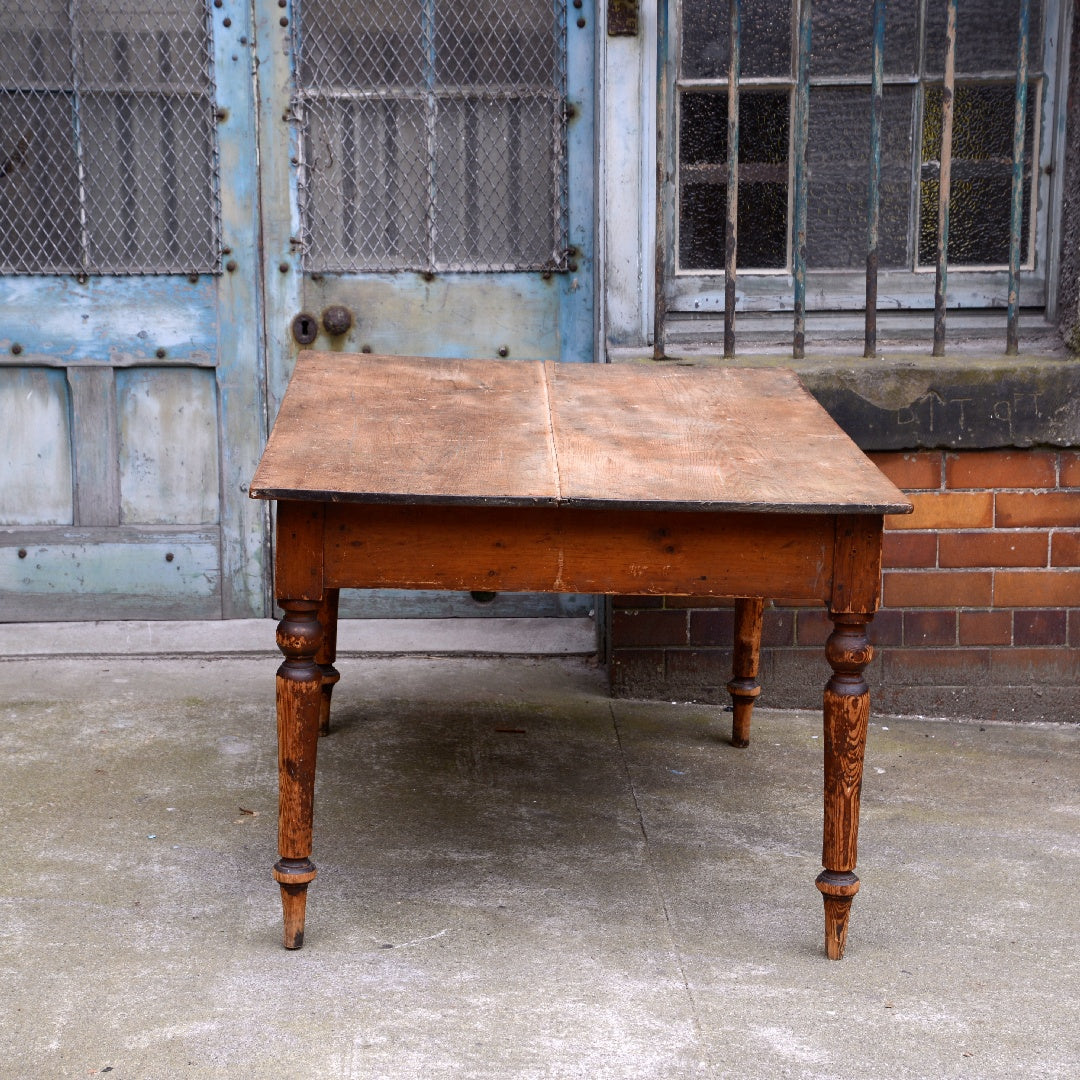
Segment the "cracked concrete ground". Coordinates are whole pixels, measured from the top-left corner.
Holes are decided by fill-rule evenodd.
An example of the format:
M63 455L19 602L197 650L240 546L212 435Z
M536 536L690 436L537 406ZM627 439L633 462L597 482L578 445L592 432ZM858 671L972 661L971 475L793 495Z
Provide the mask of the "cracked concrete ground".
M859 872L847 957L838 964L824 959L822 905L815 887L821 823L819 716L759 709L749 751L725 744L730 717L706 706L609 700L601 671L578 659L345 659L335 699L335 731L321 743L314 857L321 875L311 888L306 948L289 954L280 947L280 906L268 870L275 856L274 657L254 659L13 659L0 663L3 874L0 880L0 1077L52 1080L109 1073L117 1080L176 1078L663 1078L1075 1078L1080 1067L1080 728L873 718L866 761Z

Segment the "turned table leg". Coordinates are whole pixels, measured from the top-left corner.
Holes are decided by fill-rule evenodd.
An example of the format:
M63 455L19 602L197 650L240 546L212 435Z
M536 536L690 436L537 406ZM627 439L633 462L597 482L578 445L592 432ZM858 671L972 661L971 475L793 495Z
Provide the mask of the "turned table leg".
M763 614L763 599L758 597L745 597L736 599L734 611L734 638L732 676L726 687L733 700L733 717L731 743L734 747L744 748L749 746L750 725L754 705L761 691L757 678L758 674Z
M824 808L823 871L815 881L824 899L826 951L830 959L841 959L845 947L851 902L860 885L855 873L862 773L869 712L869 692L862 673L874 654L865 631L872 615L829 612L835 628L826 645L827 658L834 671L824 693Z
M310 860L313 816L313 798L323 676L315 659L321 644L321 630L317 615L320 605L311 601L278 600L285 613L277 628L277 643L285 658L277 673L277 707L279 775L279 859L273 868L273 877L280 883L284 918L284 946L289 949L301 948L303 941L307 886L316 877L316 869Z
M323 601L318 613L319 622L322 628L322 640L316 659L322 675L319 732L321 736L328 735L330 730L330 712L333 687L340 679L340 672L335 668L339 597L340 589L326 589L323 595Z

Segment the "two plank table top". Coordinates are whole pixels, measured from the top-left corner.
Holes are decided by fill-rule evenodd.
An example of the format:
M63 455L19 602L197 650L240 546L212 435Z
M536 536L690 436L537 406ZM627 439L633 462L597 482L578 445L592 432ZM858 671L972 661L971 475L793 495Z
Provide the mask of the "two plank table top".
M285 659L278 671L279 859L273 870L283 896L286 947L302 945L307 886L317 873L311 861L312 803L318 733L327 730L334 669L338 591L343 587L717 596L735 599L733 743L746 746L756 684L763 597L823 601L835 627L824 652L833 672L825 691L825 805L823 869L816 882L825 899L827 955L842 956L853 895L859 799L869 700L862 672L872 655L865 628L879 604L882 515L910 512L910 504L835 424L789 371L661 365L607 365L390 357L302 352L250 489L251 497L278 501L275 594L285 613L276 635Z

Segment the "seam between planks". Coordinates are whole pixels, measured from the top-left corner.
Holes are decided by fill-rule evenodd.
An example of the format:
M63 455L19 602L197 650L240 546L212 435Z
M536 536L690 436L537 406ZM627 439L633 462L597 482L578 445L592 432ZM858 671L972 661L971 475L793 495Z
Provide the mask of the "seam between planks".
M544 401L548 435L551 448L554 473L555 495L555 503L557 507L564 502L562 488L561 473L555 429L556 418L555 413L554 395L555 361L548 360L543 363L543 377Z

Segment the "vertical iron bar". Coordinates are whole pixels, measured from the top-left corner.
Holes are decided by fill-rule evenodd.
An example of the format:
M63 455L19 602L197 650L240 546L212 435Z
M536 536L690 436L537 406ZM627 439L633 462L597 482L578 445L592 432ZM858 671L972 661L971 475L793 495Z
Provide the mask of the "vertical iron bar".
M727 206L725 244L725 286L724 357L733 357L735 350L735 317L736 295L739 162L739 118L741 31L741 0L729 0L730 38L727 108Z
M1026 118L1030 16L1030 0L1021 0L1019 16L1017 73L1016 80L1011 192L1008 303L1006 355L1015 355L1019 352L1018 333L1019 309L1019 273L1021 258L1021 236L1023 221L1023 183Z
M159 31L157 35L158 72L161 89L157 97L159 116L159 133L161 140L161 197L163 205L163 218L162 225L166 250L175 259L180 252L180 241L178 163L176 144L177 134L171 93L169 87L173 74L171 51L172 42L167 31Z
M942 88L942 127L939 180L939 212L935 293L934 333L932 355L944 356L949 222L949 208L951 188L951 165L955 78L956 33L958 0L948 0L944 80Z
M865 327L864 356L870 358L876 354L877 331L878 255L880 202L881 156L881 130L883 99L883 61L885 30L886 0L875 0L874 6L870 138L870 168L868 190L868 239L866 269Z
M426 90L426 118L427 179L428 183L426 217L427 271L434 272L436 268L437 240L437 188L436 169L437 141L437 98L435 90L436 72L436 23L435 0L423 0L421 19L422 47L424 51L424 70Z
M802 0L799 4L799 18L794 143L795 168L794 177L793 268L794 312L793 357L798 360L805 356L806 227L808 184L806 159L807 153L809 111L809 73L812 38L811 29L812 0Z
M115 131L117 140L118 168L121 192L121 218L119 231L128 270L133 270L138 251L139 229L139 183L134 108L131 93L120 90L113 97ZM126 87L132 85L131 57L131 44L126 33L118 31L112 35L114 75L120 85Z
M86 151L82 121L81 52L80 23L78 19L77 0L68 0L66 11L71 36L70 43L72 129L77 172L77 185L79 205L79 262L83 273L91 269L91 248L87 182Z

